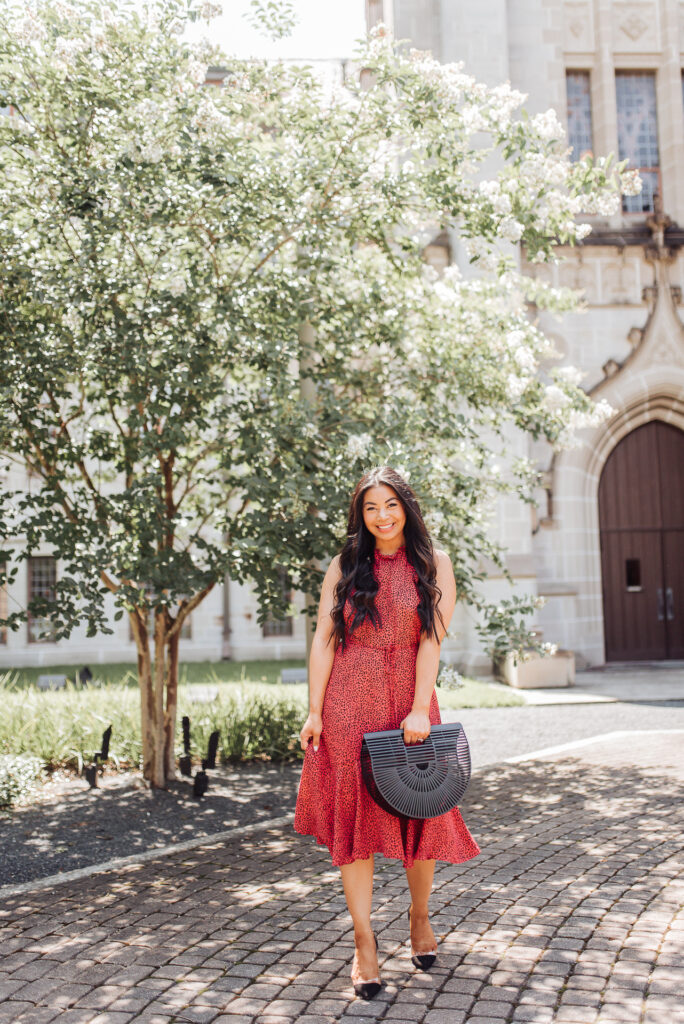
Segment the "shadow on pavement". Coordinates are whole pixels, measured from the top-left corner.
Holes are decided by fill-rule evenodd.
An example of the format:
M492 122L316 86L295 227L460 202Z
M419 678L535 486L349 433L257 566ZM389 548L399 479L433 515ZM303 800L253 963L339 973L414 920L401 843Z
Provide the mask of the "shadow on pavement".
M194 799L191 780L179 779L166 791L145 789L137 774L127 773L106 777L103 788L89 790L84 779L72 785L53 802L47 797L36 805L17 808L11 815L0 816L0 885L16 884L130 855L158 846L164 846L284 814L294 807L301 766L297 764L277 765L253 765L222 767L210 773L209 796L202 800Z
M354 1000L347 977L353 946L337 869L331 867L327 850L285 828L207 846L40 892L7 898L0 912L3 951L0 1020L36 1020L36 1008L61 1000L62 1010L84 1010L78 1021L95 1020L105 1007L111 1021L134 1008L138 1024L171 1021L240 1022L296 1018L300 1024L377 1019L434 1024L463 1024L471 1019L542 1024L678 1024L683 1021L681 951L684 938L683 781L657 770L629 767L629 748L615 764L606 749L592 764L579 758L492 767L474 777L463 814L483 850L480 858L463 865L437 864L432 908L440 945L438 965L427 975L412 968L406 946L407 884L399 863L378 858L374 907L384 987L380 997L367 1005Z

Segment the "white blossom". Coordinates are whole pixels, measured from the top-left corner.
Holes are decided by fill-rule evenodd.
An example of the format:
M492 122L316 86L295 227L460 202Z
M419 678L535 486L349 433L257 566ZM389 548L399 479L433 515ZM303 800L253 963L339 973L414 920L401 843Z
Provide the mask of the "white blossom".
M349 457L353 459L361 459L366 456L372 444L372 438L368 433L356 435L350 435L347 441L346 450Z
M585 373L573 365L567 365L556 369L555 373L556 377L565 382L572 385L577 386L578 387L585 375Z
M203 96L194 115L191 120L192 126L211 134L230 126L230 120L218 108L208 96Z
M525 341L526 337L525 332L519 329L515 329L507 333L506 338L506 345L512 350L517 350Z
M443 665L440 670L436 683L438 687L449 690L457 689L464 685L464 679L454 666L450 665Z
M70 68L74 63L76 59L87 47L87 43L81 39L76 39L60 36L56 41L53 53L55 64L64 69Z
M519 241L523 233L523 224L512 218L505 218L501 223L499 227L499 231L502 237L508 241L513 242Z
M158 163L164 158L164 150L158 142L154 141L150 141L141 148L140 153L140 157L143 161L151 163Z
M219 17L223 14L223 4L210 2L210 0L205 0L201 7L200 14L202 18L208 21L214 18Z
M73 309L69 309L62 317L62 324L69 332L73 334L79 331L81 327L81 318L77 312Z
M643 183L638 170L634 169L629 169L622 172L620 180L621 190L624 195L631 196L639 194L642 190Z
M541 138L547 141L556 140L563 138L565 134L563 127L557 116L556 112L553 108L549 108L546 112L535 115L531 120L532 127L538 132Z
M166 286L168 291L175 297L182 295L187 289L187 281L184 275L178 274L169 279Z
M16 34L18 40L25 45L30 45L35 42L41 42L45 37L46 33L43 24L36 19L32 12L29 11L26 17L22 19L18 26Z
M513 354L514 359L518 366L531 373L536 369L537 363L534 355L528 347L520 346Z
M564 390L554 384L550 384L545 387L545 394L544 403L547 408L552 411L556 411L564 408L570 404L570 398Z
M441 510L433 509L426 512L424 516L424 522L429 532L435 536L439 536L440 532L444 527L447 520Z
M511 401L517 401L523 394L528 384L528 380L516 374L508 374L506 381L506 393Z
M615 193L593 193L587 196L583 205L583 212L587 214L593 214L603 216L611 216L617 213L620 208L620 196Z
M206 79L207 71L208 69L206 64L194 57L191 57L188 61L187 71L189 80L198 85L203 85Z

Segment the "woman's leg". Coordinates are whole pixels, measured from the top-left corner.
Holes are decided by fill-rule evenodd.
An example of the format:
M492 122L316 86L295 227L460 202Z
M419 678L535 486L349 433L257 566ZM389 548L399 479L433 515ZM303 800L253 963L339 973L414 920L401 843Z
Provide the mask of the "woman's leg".
M371 923L372 894L373 886L374 856L372 855L364 860L357 860L340 868L347 905L352 918L359 974L364 980L369 980L377 976L378 972L377 958Z
M405 869L412 899L411 916L411 937L414 953L420 953L433 951L437 943L428 917L428 903L432 888L435 864L435 860L420 860L414 862L411 868Z

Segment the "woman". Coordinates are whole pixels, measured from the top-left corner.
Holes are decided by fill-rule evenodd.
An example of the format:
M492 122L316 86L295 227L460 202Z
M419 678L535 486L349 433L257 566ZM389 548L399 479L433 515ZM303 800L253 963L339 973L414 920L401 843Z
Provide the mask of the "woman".
M360 755L363 733L402 727L406 744L423 741L441 717L434 689L439 666L440 646L455 607L455 579L448 554L434 550L413 491L395 470L382 466L367 473L356 486L350 505L347 541L325 574L310 659L310 712L299 736L305 755L296 808L294 829L329 847L334 865L340 866L346 900L354 926L355 948L351 979L357 994L370 999L380 990L376 943L371 923L374 852L403 860L412 901L409 918L413 964L425 970L435 962L436 940L427 914L436 858L458 864L480 853L457 810L427 821L393 817L373 801L361 780Z

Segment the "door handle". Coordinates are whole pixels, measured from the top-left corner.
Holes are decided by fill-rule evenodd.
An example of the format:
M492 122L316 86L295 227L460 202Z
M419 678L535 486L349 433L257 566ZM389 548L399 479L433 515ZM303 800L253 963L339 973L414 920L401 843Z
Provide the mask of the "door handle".
M657 615L658 621L664 621L665 615L664 607L663 592L662 588L657 588Z
M674 620L674 614L673 591L671 587L666 588L666 610L667 620L670 621Z

